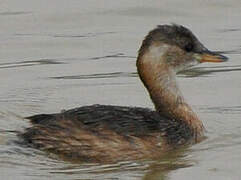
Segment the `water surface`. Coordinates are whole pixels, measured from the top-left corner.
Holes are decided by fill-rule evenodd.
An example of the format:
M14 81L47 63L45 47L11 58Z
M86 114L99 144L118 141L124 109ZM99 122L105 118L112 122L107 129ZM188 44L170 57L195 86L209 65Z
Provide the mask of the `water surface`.
M0 83L0 169L1 179L22 179L26 180L49 179L124 179L143 179L147 180L164 179L180 180L205 179L232 180L241 178L241 93L241 34L240 11L241 5L238 0L224 1L225 0L205 1L178 0L157 2L153 1L124 0L118 1L105 0L103 1L91 0L87 2L71 0L33 1L29 0L1 1L0 14L1 27L0 34ZM40 113L51 113L80 106L94 104L106 104L136 106L154 108L146 91L137 76L135 64L138 49L142 40L149 30L159 24L174 23L182 24L190 28L208 48L218 51L223 51L231 59L227 62L220 64L203 64L188 71L183 72L178 75L178 81L185 97L203 121L207 131L207 139L201 143L188 148L169 153L165 157L155 161L147 161L121 162L117 164L100 165L86 164L75 164L50 157L43 152L29 148L21 147L15 143L16 137L16 131L20 131L29 126L28 121L22 117Z

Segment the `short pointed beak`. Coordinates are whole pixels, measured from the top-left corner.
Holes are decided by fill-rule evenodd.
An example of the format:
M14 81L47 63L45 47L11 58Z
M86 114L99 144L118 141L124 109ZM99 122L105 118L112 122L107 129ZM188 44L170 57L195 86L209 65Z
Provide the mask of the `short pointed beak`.
M199 62L203 63L204 62L212 62L214 63L225 62L229 59L227 57L215 52L207 51L203 52L202 52L199 57Z

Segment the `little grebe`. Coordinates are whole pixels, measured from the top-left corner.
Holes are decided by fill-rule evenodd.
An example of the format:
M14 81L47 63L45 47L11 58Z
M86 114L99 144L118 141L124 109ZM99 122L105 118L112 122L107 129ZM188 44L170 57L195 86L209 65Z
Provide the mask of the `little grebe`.
M98 105L86 106L69 110L55 114L44 114L36 115L26 118L31 120L32 126L20 135L28 144L36 148L56 154L65 159L76 160L87 162L110 162L133 159L152 158L162 153L168 149L177 147L184 144L199 142L203 137L204 128L202 123L189 105L184 100L178 88L175 78L176 73L189 67L204 62L222 62L228 59L224 56L210 51L201 44L191 31L184 27L179 25L161 25L149 32L145 38L140 48L136 64L139 76L147 89L157 111L136 107L113 106L107 105Z

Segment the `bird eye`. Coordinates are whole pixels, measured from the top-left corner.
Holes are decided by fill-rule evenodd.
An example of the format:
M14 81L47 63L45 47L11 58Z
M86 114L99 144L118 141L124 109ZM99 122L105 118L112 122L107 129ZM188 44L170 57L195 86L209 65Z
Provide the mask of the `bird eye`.
M193 44L191 43L189 43L184 47L187 52L189 52L193 50Z

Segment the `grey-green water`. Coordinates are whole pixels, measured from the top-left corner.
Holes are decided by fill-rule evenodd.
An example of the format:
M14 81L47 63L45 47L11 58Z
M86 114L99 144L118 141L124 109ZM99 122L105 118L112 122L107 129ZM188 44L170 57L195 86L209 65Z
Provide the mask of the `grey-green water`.
M216 179L221 180L236 180L241 179L241 73L241 4L239 0L190 1L192 0L156 1L122 0L118 1L108 0L99 1L95 0L84 1L70 0L35 1L29 0L0 0L0 7L0 134L0 179L36 180L41 179L101 179L138 179L153 180L157 179L190 180ZM136 75L135 60L140 43L147 32L158 24L173 23L184 24L191 29L207 47L213 50L225 51L230 61L220 64L203 64L189 71L179 75L178 81L184 95L203 121L207 130L207 139L201 143L184 150L172 152L163 158L154 162L124 162L109 165L73 164L48 157L43 152L18 146L13 141L17 139L14 131L21 131L30 124L22 117L40 113L49 113L58 112L62 110L90 104L109 104L148 107L153 108L146 91Z

